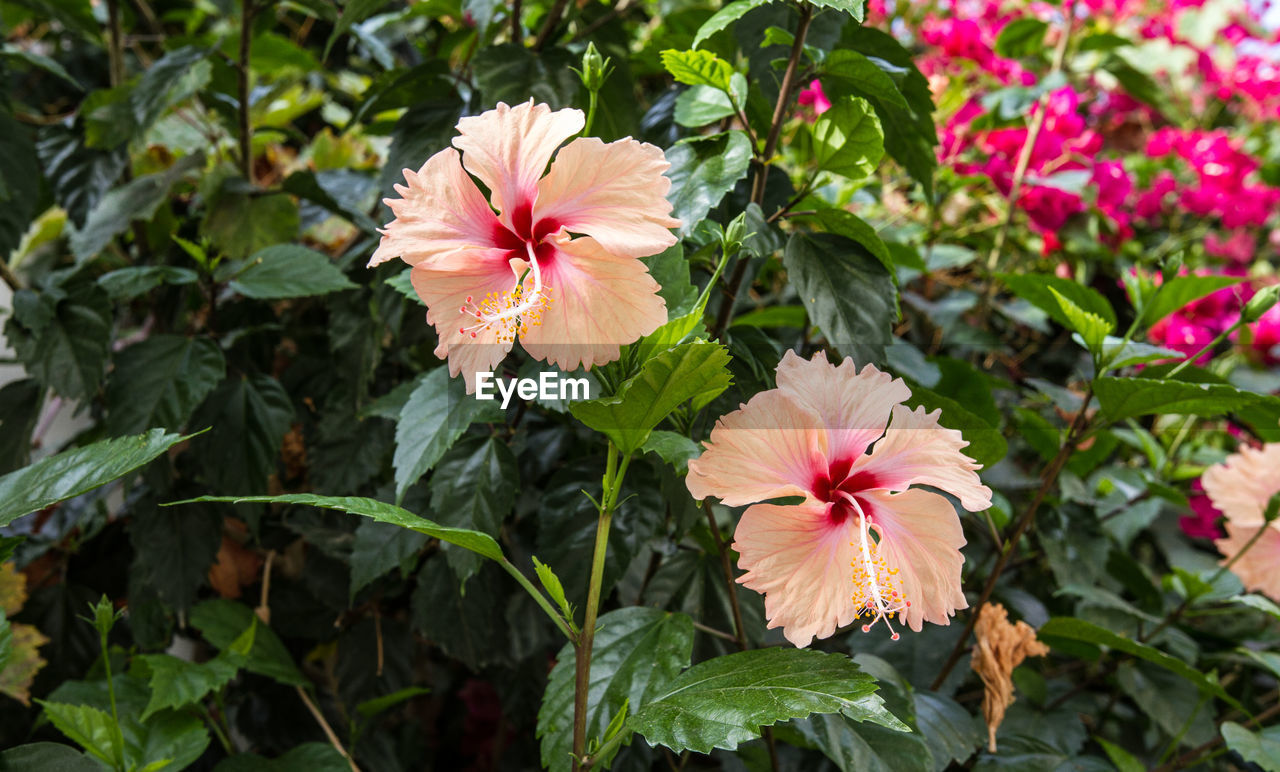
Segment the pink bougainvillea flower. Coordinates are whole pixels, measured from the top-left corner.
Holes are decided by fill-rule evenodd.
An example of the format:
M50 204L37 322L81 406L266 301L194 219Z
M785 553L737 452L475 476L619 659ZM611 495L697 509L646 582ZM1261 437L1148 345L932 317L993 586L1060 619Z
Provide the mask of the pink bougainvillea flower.
M518 338L527 353L567 370L607 363L619 357L619 347L648 334L666 321L665 302L657 295L658 285L638 258L658 253L677 241L670 229L679 226L665 197L671 182L662 174L669 166L660 148L628 138L610 143L584 136L556 149L584 128L583 112L573 109L556 110L531 101L511 108L500 102L494 110L460 120L454 146L431 156L419 171L405 170L406 185L395 186L401 198L385 200L394 215L369 263L370 268L397 256L412 266L411 283L428 308L427 319L440 336L435 355L448 359L451 376L464 375L469 393L474 391L476 374L493 370ZM487 201L472 176L490 192Z
M1225 515L1227 537L1214 542L1224 557L1224 566L1239 556L1230 567L1248 590L1261 592L1280 602L1280 519L1267 524L1264 515L1269 502L1280 490L1280 443L1269 443L1260 448L1245 446L1221 463L1210 468L1202 475L1202 484L1214 506ZM1257 533L1259 529L1266 529L1258 540L1243 555L1239 554Z
M764 595L769 627L782 627L785 636L798 647L831 635L840 627L864 618L864 632L883 619L896 640L891 621L895 616L916 632L925 621L946 625L954 611L968 606L961 590L964 536L956 510L945 496L910 486L927 485L955 495L970 512L989 508L992 494L975 473L979 466L960 451L967 445L959 432L939 426L938 411L912 410L901 404L911 396L905 383L869 365L858 371L850 358L835 367L820 352L809 362L788 351L777 370L778 388L762 392L716 423L702 457L690 462L687 486L697 500L714 495L730 506L752 505L736 527L734 548L746 573L738 581ZM803 503L788 505L756 502L802 495Z

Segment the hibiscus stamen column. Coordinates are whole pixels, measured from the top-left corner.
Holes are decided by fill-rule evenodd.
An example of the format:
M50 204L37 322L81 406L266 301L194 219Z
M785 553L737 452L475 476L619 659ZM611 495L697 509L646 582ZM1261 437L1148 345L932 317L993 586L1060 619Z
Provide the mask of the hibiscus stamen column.
M607 451L602 497L598 505L599 514L583 625L575 643L575 681L573 737L573 765L575 770L585 769L582 763L586 749L586 726L591 655L602 587L603 571L612 516L631 455L623 456L620 463L615 445L610 441Z

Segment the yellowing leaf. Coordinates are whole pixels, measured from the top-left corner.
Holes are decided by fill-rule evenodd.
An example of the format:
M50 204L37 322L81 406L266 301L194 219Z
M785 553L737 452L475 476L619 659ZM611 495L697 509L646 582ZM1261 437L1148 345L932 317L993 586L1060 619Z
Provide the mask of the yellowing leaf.
M17 571L14 562L0 564L0 608L6 616L11 617L20 611L24 604L27 597L25 576Z
M33 626L23 624L11 624L11 646L9 655L3 668L0 672L0 694L8 695L25 705L29 705L30 695L29 691L35 676L47 663L38 653L39 647L50 641Z

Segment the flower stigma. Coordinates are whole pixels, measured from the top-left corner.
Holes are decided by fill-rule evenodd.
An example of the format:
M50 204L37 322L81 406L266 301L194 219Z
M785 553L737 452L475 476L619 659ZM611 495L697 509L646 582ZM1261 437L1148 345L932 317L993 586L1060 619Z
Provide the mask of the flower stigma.
M900 634L894 630L890 621L898 614L904 614L910 606L910 601L905 599L902 592L903 582L898 568L890 567L884 557L878 554L878 544L869 539L866 515L854 496L842 490L839 494L858 512L860 544L850 544L860 548L860 559L852 562L855 591L853 599L859 605L855 618L871 617L871 621L861 626L864 634L882 619L890 631L892 640L899 640Z
M519 276L513 289L503 293L491 292L477 303L472 296L467 296L465 305L460 307L460 314L476 319L476 324L459 328L461 333L475 339L480 331L494 328L498 343L511 343L521 333L532 327L540 325L543 311L552 303L551 288L543 286L540 266L532 243L526 240L526 249L533 278L533 286L529 292L525 293L524 280L527 274Z

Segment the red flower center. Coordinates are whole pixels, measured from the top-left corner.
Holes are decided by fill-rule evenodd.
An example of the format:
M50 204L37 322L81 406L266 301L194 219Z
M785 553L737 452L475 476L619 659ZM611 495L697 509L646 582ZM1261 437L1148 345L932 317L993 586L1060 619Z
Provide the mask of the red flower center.
M817 499L831 504L829 515L832 525L839 525L855 514L853 507L842 494L846 494L856 497L861 492L881 487L874 473L865 471L851 472L854 462L854 458L842 458L830 462L826 473L818 472L811 481L810 490ZM859 502L865 512L873 511L871 505L861 498Z

